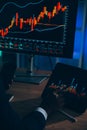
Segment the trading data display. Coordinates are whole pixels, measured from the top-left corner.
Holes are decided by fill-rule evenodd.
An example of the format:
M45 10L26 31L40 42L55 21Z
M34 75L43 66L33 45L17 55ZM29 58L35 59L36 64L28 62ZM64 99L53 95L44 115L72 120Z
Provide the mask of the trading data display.
M75 30L76 20L77 4L77 0L27 0L23 1L19 0L15 1L11 0L4 0L0 2L0 49L4 51L16 52L25 53L30 53L38 55L47 55L62 57L72 57L73 55L74 41Z

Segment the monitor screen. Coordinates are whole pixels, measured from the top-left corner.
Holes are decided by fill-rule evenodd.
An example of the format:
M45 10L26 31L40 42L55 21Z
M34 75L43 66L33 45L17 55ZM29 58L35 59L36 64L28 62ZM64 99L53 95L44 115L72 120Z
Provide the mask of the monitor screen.
M63 57L72 58L73 54L74 43L75 29L76 22L77 2L79 0L24 0L26 1L18 0L17 1L11 0L2 0L0 3L0 50L11 52L27 53L31 54L40 55Z

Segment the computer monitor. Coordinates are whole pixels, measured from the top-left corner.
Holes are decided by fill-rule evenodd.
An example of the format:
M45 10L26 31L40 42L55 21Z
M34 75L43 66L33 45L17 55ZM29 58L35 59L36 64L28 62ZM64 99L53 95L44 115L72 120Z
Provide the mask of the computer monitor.
M72 58L73 52L74 42L75 26L76 22L77 2L78 0L33 0L27 0L23 1L19 0L15 1L11 0L4 0L0 2L0 49L4 51L14 52L27 53L29 54L32 53L36 55L48 55L52 56Z
M27 0L23 1L19 0L16 1L12 0L4 0L0 2L0 50L5 51L3 52L25 53L29 55L38 55L51 56L58 57L71 58L73 57L74 43L75 29L78 0Z

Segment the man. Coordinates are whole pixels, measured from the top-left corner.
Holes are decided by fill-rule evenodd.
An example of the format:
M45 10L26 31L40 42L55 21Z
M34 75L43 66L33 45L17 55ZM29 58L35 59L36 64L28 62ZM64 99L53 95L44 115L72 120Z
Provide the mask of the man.
M5 89L7 84L7 87L9 83L11 83L12 76L9 81L8 83L7 80L9 79L8 74L9 76L9 71L8 71L4 73L3 74L3 69L0 74L0 130L43 130L46 124L47 119L49 115L50 115L52 111L54 111L56 107L60 107L61 99L62 98L57 99L57 98L54 94L50 95L47 95L49 96L45 98L47 99L43 99L40 105L37 109L28 115L23 119L20 119L19 115L14 111L10 105L6 96Z

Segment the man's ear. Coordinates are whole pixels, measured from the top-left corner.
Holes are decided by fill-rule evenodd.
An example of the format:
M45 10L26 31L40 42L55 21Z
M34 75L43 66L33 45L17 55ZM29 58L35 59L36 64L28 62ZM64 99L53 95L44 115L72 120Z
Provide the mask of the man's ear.
M5 89L5 90L9 89L9 84L10 86L14 77L14 75L16 68L16 64L15 66L14 62L5 62L2 66L0 73L1 76L4 83Z

